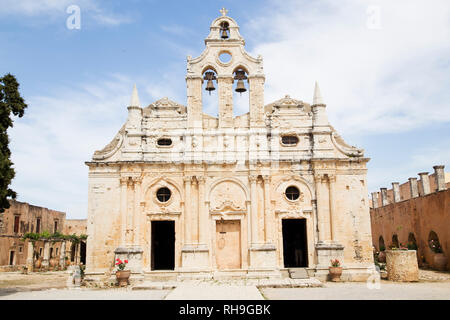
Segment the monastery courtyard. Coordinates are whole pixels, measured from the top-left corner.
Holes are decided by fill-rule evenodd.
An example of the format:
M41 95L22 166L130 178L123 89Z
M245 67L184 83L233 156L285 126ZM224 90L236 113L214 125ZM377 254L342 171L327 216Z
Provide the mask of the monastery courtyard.
M440 272L429 270L419 270L419 282L405 283L381 280L377 289L376 284L368 284L364 282L323 282L321 287L314 283L309 283L309 287L291 287L288 283L268 284L261 280L254 282L247 280L196 280L173 282L146 282L126 288L69 288L66 283L69 276L66 272L49 272L26 275L19 273L6 273L0 274L0 300L143 300L176 300L189 298L191 300L275 300L279 299L286 300L406 300L450 300L450 272Z

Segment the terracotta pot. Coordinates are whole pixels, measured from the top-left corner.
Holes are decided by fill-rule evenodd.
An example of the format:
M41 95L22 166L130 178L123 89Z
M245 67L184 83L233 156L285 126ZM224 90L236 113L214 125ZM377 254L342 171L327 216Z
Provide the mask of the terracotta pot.
M437 270L444 271L446 270L447 263L448 261L447 257L442 253L436 253L434 256L433 261L434 259L434 266Z
M386 253L384 251L380 251L378 255L378 262L385 263L386 263Z
M329 267L329 272L331 279L331 281L338 282L336 281L340 281L340 278L342 274L342 267Z
M71 264L71 263L70 259L65 259L65 264L66 266L70 266Z
M119 286L127 286L129 282L129 278L131 273L130 270L123 270L121 271L117 271L116 274L116 278L119 284Z
M34 266L36 269L40 269L42 265L42 263L41 259L37 259L36 261L35 259Z
M51 258L49 261L49 264L51 268L54 268L57 264L57 262L55 258Z

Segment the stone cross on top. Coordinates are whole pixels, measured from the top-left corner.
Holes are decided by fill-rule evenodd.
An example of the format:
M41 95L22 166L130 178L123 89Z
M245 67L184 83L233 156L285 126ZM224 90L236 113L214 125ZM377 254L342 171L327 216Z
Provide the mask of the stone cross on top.
M228 10L224 8L220 9L222 10L218 10L221 12L222 16L226 16L226 15L228 12Z

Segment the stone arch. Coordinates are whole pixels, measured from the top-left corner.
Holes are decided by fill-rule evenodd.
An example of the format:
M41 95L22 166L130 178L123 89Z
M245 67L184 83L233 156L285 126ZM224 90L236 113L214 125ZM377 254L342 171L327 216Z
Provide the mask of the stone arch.
M246 64L241 61L239 61L233 65L232 68L232 75L239 69L241 69L245 71L248 77L250 74L250 69Z
M417 242L415 236L413 232L410 232L408 236L408 245L407 243L408 248L412 248L413 250L417 250Z
M379 240L378 247L379 251L384 251L386 249L384 240L383 236L380 235Z
M212 182L208 187L209 191L207 195L206 201L210 201L210 197L215 187L219 184L226 181L233 182L237 184L243 189L245 196L246 201L248 201L250 197L249 195L249 191L247 187L241 180L235 178L229 177L227 178L221 178L217 180Z
M182 189L178 184L178 183L173 180L169 178L163 177L159 177L155 179L154 179L143 185L144 194L144 199L147 199L147 196L151 189L157 184L163 181L164 182L169 185L170 185L176 190L180 197L180 200L184 202L184 192L183 194Z
M284 183L292 181L295 181L306 187L309 193L311 200L315 200L315 194L314 189L306 180L301 177L297 176L290 176L279 179L278 181L275 181L273 185L275 186L273 190L279 190L279 189Z
M217 76L218 74L217 67L213 66L213 64L209 63L207 64L202 68L201 75L203 76L206 71L211 70L215 72Z
M399 248L399 241L398 236L397 234L393 234L392 238L391 247Z
M431 230L428 237L428 244L430 248L430 249L434 251L437 248L441 248L441 247L437 233L432 230Z

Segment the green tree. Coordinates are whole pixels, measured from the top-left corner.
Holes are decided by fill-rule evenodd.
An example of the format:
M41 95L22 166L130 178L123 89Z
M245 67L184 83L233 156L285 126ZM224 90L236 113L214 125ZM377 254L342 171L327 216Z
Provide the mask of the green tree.
M0 78L0 213L3 212L10 207L9 198L16 199L16 193L9 187L15 175L13 164L10 158L11 154L9 147L9 139L7 131L9 127L13 127L13 121L11 116L11 112L15 116L22 117L27 106L24 101L19 92L19 84L14 76L10 74L8 74Z

